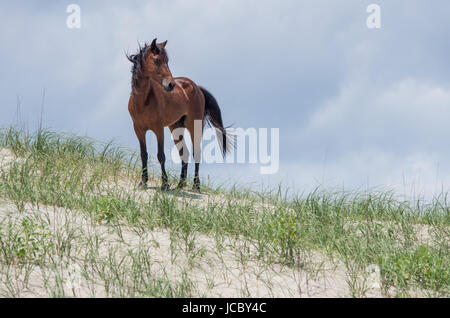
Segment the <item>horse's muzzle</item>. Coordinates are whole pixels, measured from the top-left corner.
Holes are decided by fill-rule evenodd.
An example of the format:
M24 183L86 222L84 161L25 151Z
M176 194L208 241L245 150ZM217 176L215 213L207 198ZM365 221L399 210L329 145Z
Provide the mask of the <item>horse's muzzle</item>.
M163 86L165 90L165 91L170 92L173 90L176 85L177 84L173 81L168 81L168 82L167 84L164 80L163 82Z

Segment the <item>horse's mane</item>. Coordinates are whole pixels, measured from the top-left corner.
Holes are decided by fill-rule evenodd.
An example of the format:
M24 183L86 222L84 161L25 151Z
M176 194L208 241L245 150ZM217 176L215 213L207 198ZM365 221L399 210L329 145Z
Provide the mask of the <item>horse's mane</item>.
M145 69L145 62L147 58L150 53L149 47L150 45L146 43L142 47L138 42L138 51L134 54L126 54L127 59L133 64L131 71L132 75L131 85L133 90L138 87L138 83ZM158 45L158 49L160 50L160 54L168 60L168 56L165 49Z
M147 49L149 45L146 42L143 47L138 43L139 47L138 51L134 54L126 54L127 59L133 64L131 71L132 75L131 85L133 90L137 87L139 79L142 74L145 67L145 61L148 56L150 51L148 50Z

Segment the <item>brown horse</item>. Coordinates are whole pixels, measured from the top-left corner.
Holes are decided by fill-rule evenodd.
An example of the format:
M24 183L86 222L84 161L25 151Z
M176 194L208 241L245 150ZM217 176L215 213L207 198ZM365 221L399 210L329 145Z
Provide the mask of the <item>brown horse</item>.
M184 187L186 183L189 153L184 140L184 132L186 128L189 132L193 146L195 165L194 190L200 191L199 167L201 156L201 143L205 121L215 128L220 147L224 156L229 149L231 140L222 122L221 111L215 98L205 89L197 85L190 79L183 77L174 78L168 66L168 56L165 49L167 42L157 43L155 38L150 45L139 46L138 52L133 55L127 55L128 60L133 63L132 72L132 90L128 106L129 112L132 118L135 132L140 144L142 167L142 179L139 185L145 189L148 179L146 133L149 129L154 132L157 138L158 150L157 158L161 166L162 174L162 190L170 189L165 168L164 139L164 127L169 126L182 161L181 175L178 188Z

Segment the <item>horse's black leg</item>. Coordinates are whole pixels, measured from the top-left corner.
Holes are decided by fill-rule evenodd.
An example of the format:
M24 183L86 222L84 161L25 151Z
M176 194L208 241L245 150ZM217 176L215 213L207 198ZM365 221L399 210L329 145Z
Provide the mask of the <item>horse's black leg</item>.
M200 184L199 173L199 169L200 163L195 162L195 171L194 182L193 189L196 191L200 191Z
M164 133L162 132L163 133L157 135L158 148L158 152L157 157L159 162L161 166L162 176L162 183L161 188L164 192L165 191L169 189L168 179L165 168L165 160L166 160L164 152Z
M194 179L193 190L198 191L200 191L200 184L199 173L199 169L201 158L201 150L200 145L196 145L192 148L194 148L194 155L193 153L195 164L195 172Z
M188 170L189 152L184 141L184 137L182 134L179 138L179 143L178 141L177 145L179 148L179 154L182 161L182 165L180 179L178 186L179 189L183 188L186 184L187 172Z
M146 132L135 127L135 131L140 144L140 151L142 166L142 177L140 182L139 185L140 188L146 188L146 185L148 181L148 156L146 144Z
M148 155L145 141L140 141L141 160L142 162L142 177L141 181L139 185L140 187L145 188L148 181Z
M186 180L187 176L188 164L187 162L182 161L182 165L180 178L179 183L177 187L179 189L181 189L186 186Z

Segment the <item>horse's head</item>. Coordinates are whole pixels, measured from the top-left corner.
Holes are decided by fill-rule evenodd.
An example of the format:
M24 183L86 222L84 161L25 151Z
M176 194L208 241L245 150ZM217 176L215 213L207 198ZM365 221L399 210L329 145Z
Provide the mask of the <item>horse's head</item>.
M148 50L145 55L145 71L149 77L161 84L165 90L169 92L172 91L176 84L168 65L168 56L166 52L165 48L167 41L161 43L157 43L155 38L150 45L145 49Z

